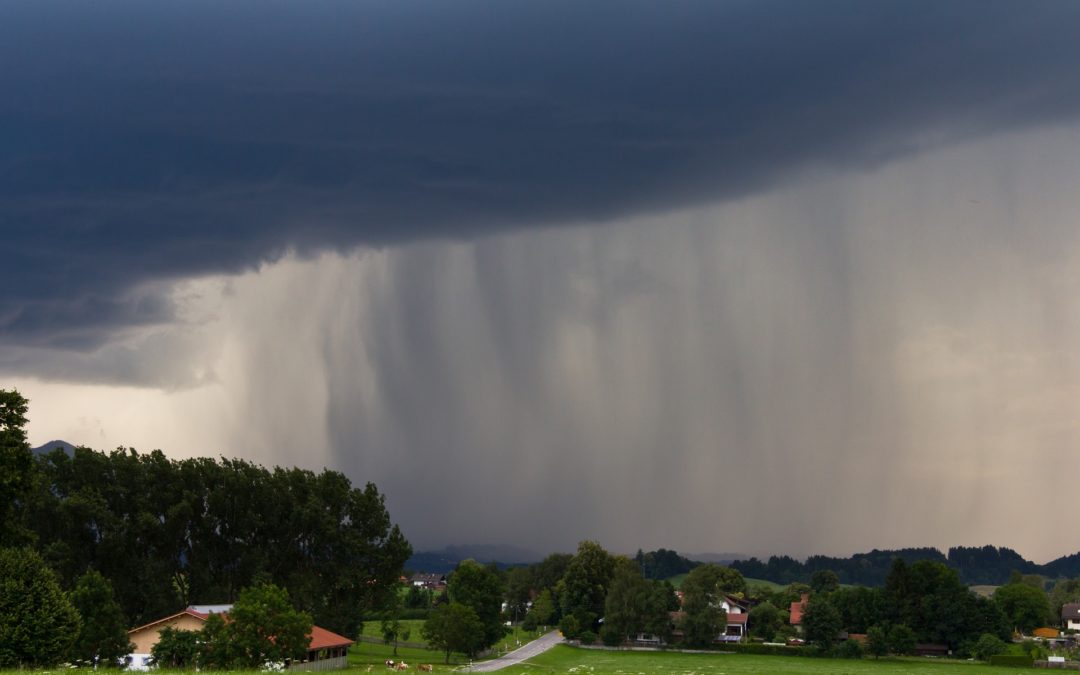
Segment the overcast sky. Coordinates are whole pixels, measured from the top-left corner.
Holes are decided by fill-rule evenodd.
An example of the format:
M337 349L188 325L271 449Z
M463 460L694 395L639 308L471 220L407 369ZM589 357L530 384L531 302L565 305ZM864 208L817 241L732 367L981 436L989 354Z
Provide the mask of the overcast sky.
M802 555L912 546L1008 545L1039 561L1080 550L1080 537L1032 524L1070 512L1080 461L1080 2L620 2L74 1L30 0L0 3L0 383L29 396L32 442L58 438L104 450L124 446L344 471L355 482L374 481L417 550L466 543L516 544L542 552L571 549L585 537L622 552L642 548Z

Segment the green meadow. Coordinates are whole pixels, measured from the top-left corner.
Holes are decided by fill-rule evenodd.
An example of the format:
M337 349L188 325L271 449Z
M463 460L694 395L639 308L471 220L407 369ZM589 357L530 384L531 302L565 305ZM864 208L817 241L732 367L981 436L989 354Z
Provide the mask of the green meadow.
M792 675L812 674L827 675L945 675L951 673L966 675L1005 675L1009 673L1034 672L1027 669L993 667L980 663L921 658L848 660L796 657L741 655L717 653L709 654L668 652L643 652L590 650L559 646L523 665L512 667L499 672L517 675L551 673L574 673L578 675L735 675L761 674Z

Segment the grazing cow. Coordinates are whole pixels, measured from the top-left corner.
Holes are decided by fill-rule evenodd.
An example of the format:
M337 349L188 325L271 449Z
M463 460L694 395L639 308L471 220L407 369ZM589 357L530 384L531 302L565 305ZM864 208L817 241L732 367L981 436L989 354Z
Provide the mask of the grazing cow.
M385 662L385 667L393 669L395 666L395 661L392 659L387 659Z
M409 667L407 663L403 661L401 661L397 666L397 670L400 671L406 671Z
M432 672L434 667L430 664L418 664L418 670L422 672Z

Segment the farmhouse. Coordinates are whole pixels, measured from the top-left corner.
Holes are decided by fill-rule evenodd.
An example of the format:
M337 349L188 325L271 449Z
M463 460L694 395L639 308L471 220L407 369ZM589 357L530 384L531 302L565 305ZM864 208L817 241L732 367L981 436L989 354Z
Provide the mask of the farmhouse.
M194 631L200 631L211 613L227 614L232 605L198 605L190 606L182 611L136 628L131 629L128 633L129 640L136 646L129 658L129 670L146 670L149 666L149 661L152 650L159 640L161 631L166 628ZM289 670L301 671L319 671L334 670L346 667L346 659L348 648L355 642L318 626L313 626L306 659L302 662L290 664Z

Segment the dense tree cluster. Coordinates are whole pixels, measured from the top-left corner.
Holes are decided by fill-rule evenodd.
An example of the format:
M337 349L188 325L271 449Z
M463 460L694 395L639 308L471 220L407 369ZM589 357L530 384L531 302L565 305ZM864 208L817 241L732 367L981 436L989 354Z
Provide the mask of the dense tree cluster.
M702 563L690 560L682 556L675 551L661 548L657 550L644 553L639 549L634 557L634 561L638 564L645 578L653 580L665 580L678 575L687 573Z
M645 578L636 562L622 557L616 557L614 571L605 602L604 623L599 635L607 645L618 645L640 633L654 635L666 641L671 640L672 628L670 612L678 609L678 602L670 582Z
M1011 634L1010 619L1001 603L977 595L961 582L956 572L942 562L923 560L910 565L898 558L893 562L883 588L849 587L814 594L803 617L803 625L807 638L823 648L830 648L842 632L868 634L868 651L877 656L889 651L896 653L910 653L917 642L941 644L958 654L971 654L984 633L1006 640Z
M128 645L120 629L158 619L191 604L233 602L257 580L266 580L288 590L290 603L333 631L355 636L361 618L391 599L411 547L390 519L382 496L372 483L358 489L340 472L277 468L271 470L243 460L199 458L175 461L158 451L144 454L129 449L105 453L77 447L71 455L59 450L35 460L26 441L27 402L18 392L0 389L0 552L15 571L38 565L46 570L31 585L41 607L52 608L51 621L69 629L55 631L57 642L29 652L18 651L19 640L5 642L4 663L38 664L72 659L109 662ZM31 604L6 612L0 630L22 630L10 621L23 621ZM15 577L4 579L4 602L18 602L18 585ZM91 620L80 623L80 611Z
M97 569L112 581L121 606L132 625L158 618L193 602L229 602L237 599L239 591L261 575L288 589L296 605L311 613L319 624L342 633L354 633L364 613L385 600L411 550L407 542L390 520L381 495L372 484L356 489L340 472L277 468L270 470L243 460L202 458L174 461L157 451L147 454L119 450L108 454L77 447L72 458L56 450L38 463L38 487L26 508L28 525L35 534L38 548L68 587L86 570Z

